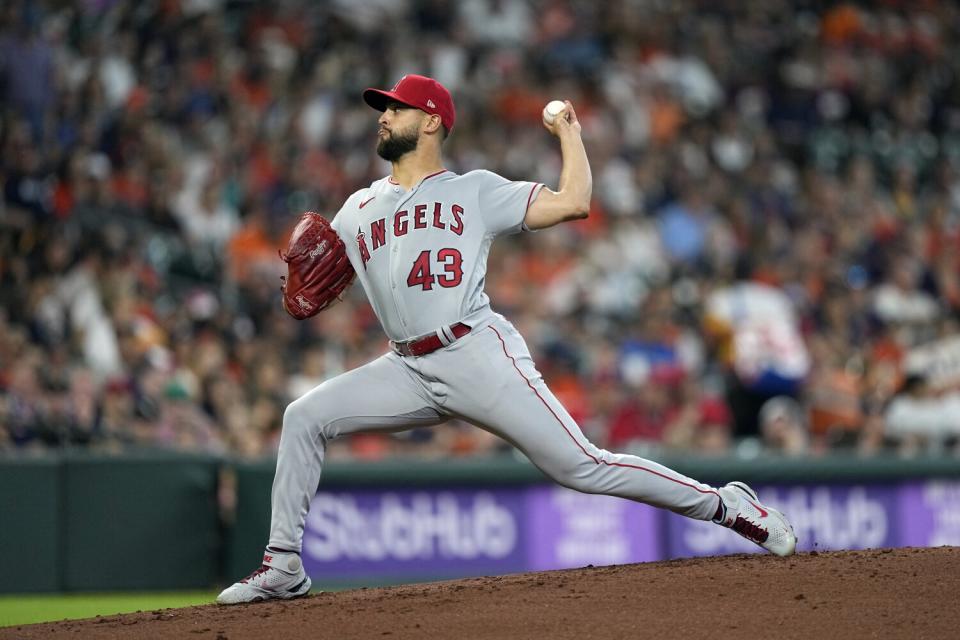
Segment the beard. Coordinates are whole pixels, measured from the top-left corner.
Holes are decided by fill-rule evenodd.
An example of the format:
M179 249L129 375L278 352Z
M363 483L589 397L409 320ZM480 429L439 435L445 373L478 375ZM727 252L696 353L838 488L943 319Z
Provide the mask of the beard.
M378 155L385 160L390 162L394 162L398 160L406 154L416 149L419 141L419 132L416 127L412 127L405 132L394 131L378 141L376 150Z

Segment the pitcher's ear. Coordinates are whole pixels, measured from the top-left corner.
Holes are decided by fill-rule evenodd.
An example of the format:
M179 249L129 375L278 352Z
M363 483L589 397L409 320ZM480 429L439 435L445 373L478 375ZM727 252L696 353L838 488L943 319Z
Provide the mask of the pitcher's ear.
M432 134L442 130L443 132L441 139L445 138L445 130L443 127L441 117L436 114L428 114L428 120L425 126L425 131Z

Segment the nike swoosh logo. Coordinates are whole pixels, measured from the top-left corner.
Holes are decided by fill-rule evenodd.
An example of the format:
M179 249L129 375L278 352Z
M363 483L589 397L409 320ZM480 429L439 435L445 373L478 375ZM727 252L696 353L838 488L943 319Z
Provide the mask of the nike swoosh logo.
M294 593L300 590L306 581L307 581L307 577L303 577L305 578L295 586L289 589L288 588L288 592Z
M360 203L359 208L361 209L363 208L377 196L374 196L365 201Z
M749 500L747 500L748 502L758 510L760 514L760 518L765 518L769 515L767 510L764 509L754 502Z

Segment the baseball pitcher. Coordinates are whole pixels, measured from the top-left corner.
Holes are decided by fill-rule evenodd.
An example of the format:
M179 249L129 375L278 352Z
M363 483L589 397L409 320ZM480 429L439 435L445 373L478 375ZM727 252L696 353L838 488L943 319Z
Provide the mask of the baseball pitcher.
M305 519L321 476L326 444L331 439L363 431L392 431L439 424L456 416L500 436L520 449L543 473L562 485L583 492L619 496L725 526L781 557L794 553L797 538L784 515L760 503L751 488L737 481L716 489L649 460L599 449L592 444L545 384L521 335L506 318L493 311L483 287L490 244L500 235L538 230L587 217L591 199L592 177L576 114L570 101L544 115L543 125L561 143L562 169L557 192L533 182L514 182L483 169L459 175L443 167L441 149L455 125L455 106L449 91L433 78L407 74L390 90L366 89L362 98L380 114L376 152L393 166L391 174L352 194L329 225L320 215L305 213L292 235L285 255L289 274L284 287L284 307L296 318L310 317L333 303L354 280L359 280L390 341L390 352L367 364L329 380L290 404L285 412L273 490L270 538L260 568L219 594L218 603L231 604L304 596L312 586L300 559Z

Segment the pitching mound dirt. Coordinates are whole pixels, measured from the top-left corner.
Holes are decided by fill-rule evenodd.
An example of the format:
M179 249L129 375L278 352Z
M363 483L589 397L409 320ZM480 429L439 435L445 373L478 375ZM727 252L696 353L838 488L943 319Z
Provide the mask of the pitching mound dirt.
M327 638L340 640L377 638L464 639L706 638L713 640L766 637L826 640L860 638L946 639L960 636L960 547L943 547L934 549L904 549L800 554L786 560L771 556L733 556L479 578L436 583L319 594L296 601L225 607L211 605L0 629L0 638L34 639L67 638L115 639L190 638L204 639Z

